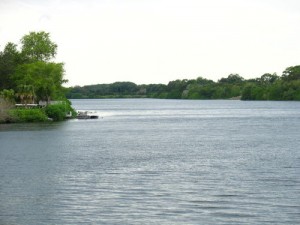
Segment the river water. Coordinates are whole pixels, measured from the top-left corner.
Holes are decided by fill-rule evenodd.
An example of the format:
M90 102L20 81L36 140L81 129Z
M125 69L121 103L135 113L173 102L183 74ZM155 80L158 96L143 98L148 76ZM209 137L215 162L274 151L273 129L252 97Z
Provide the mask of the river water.
M101 116L98 120L73 120L57 123L25 124L4 124L0 126L0 225L101 224L209 224L213 225L226 224L300 224L300 102L230 101L207 101L136 99L109 99L105 100L72 100L74 107L79 110L94 110Z

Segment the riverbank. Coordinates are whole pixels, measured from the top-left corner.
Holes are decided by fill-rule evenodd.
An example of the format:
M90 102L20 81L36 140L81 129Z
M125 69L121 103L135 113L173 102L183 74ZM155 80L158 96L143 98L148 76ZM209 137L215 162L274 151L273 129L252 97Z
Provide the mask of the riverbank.
M14 123L37 122L58 121L62 121L68 118L75 118L77 114L75 110L72 108L70 103L60 104L47 105L46 107L40 108L27 108L26 106L23 108L17 108L13 105L6 102L1 102L0 119L0 123Z

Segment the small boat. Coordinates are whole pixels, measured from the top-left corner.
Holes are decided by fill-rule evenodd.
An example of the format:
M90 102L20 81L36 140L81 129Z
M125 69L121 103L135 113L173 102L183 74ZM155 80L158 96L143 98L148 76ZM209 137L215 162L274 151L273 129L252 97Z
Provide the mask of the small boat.
M98 119L99 117L95 112L83 111L78 111L77 114L77 119Z

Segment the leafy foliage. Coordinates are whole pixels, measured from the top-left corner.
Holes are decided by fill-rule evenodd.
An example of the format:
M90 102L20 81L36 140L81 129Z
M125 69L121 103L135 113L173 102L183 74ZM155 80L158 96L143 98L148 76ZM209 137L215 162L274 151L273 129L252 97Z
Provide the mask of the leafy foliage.
M297 66L289 67L284 71L283 72L282 79L285 81L289 81L300 80L300 65Z
M5 89L4 90L0 92L0 97L4 100L11 103L14 103L15 99L14 100L15 94L15 93L13 89L8 89L10 90Z
M16 44L8 43L0 54L0 91L7 90L3 93L7 96L12 97L10 90L12 90L15 96L10 101L14 100L26 104L36 102L42 100L48 102L51 100L63 100L66 98L156 98L183 99L236 99L240 98L244 100L300 100L300 65L288 67L283 72L281 76L276 74L264 73L261 77L247 80L238 74L231 74L226 77L219 80L217 82L200 77L190 80L186 79L170 81L167 85L161 84L138 85L131 82L117 82L110 84L103 84L91 85L80 87L63 88L62 85L67 81L63 79L64 73L64 67L63 63L56 63L49 61L56 56L57 49L57 45L50 40L50 34L45 32L32 32L22 37L20 50L19 52Z
M21 58L20 54L17 49L17 47L15 44L8 42L10 43L7 43L4 49L0 54L0 90L3 89L9 89L13 88L13 83L12 76L15 72L16 67L20 64Z
M27 35L23 36L21 40L22 46L22 50L21 52L23 57L30 62L43 61L45 62L50 60L51 58L55 57L57 49L57 45L50 40L50 34L42 31L43 32L31 32Z
M24 85L28 86L28 85L32 86L32 93L38 101L41 100L49 102L51 98L54 99L61 95L62 89L62 84L64 83L63 76L64 71L62 63L49 63L38 61L33 63L27 64L23 64L18 66L14 75L13 75L15 86L19 87Z
M238 84L243 82L244 80L244 78L237 74L231 74L226 78L221 78L219 81L219 83L236 84Z
M238 74L231 74L226 78L222 78L217 82L200 77L196 79L186 80L188 79L171 81L167 85L161 84L138 85L128 82L118 82L111 84L103 84L83 86L83 87L78 86L65 89L65 93L68 98L106 98L135 97L158 98L181 99L231 99L254 100L300 100L300 81L299 77L300 71L300 66L296 66L294 67L288 67L283 73L281 77L276 74L267 73L258 78L246 80Z
M47 116L55 121L61 121L65 119L67 114L68 114L71 112L72 117L74 117L76 116L76 112L74 110L71 106L71 105L70 101L64 101L64 102L57 104L47 105L46 109L45 107L45 112Z
M56 104L52 105L48 105L45 109L45 113L46 111L47 116L55 121L61 121L65 119L67 110L65 105L63 104Z
M11 117L13 122L44 122L48 120L47 116L46 115L42 109L38 109L38 108L36 109L12 109L10 112Z
M20 51L18 51L17 47L18 46L12 43L8 43L0 54L0 93L3 99L7 102L24 104L26 109L18 109L12 110L9 117L6 113L6 118L13 118L12 121L21 122L30 122L43 121L48 120L44 110L40 109L27 109L27 104L37 103L43 101L48 103L52 100L60 100L67 101L64 92L62 85L67 81L63 79L64 73L64 63L49 62L56 56L57 45L50 40L50 34L45 32L30 32L29 34L22 37ZM55 119L60 120L65 117L65 109L72 110L69 102L64 109L56 113L49 111L51 115L53 114ZM62 112L64 113L62 117Z
M31 32L27 35L24 35L21 41L21 51L17 51L17 45L12 43L8 43L0 54L0 89L13 89L16 94L16 100L26 104L26 102L32 103L41 100L49 102L52 99L60 98L64 96L61 85L67 81L63 79L64 73L63 63L58 63L50 62L49 60L56 56L57 45L50 40L50 34L43 32Z

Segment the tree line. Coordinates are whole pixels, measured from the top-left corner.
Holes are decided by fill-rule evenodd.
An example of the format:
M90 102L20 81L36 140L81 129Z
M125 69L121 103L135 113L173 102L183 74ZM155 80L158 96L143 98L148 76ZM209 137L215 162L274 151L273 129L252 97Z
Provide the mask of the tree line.
M13 102L18 102L24 104L36 103L40 101L49 102L52 100L60 100L68 98L72 99L93 98L155 98L178 99L228 99L233 98L245 100L300 100L300 65L288 67L283 71L281 75L267 73L258 78L250 79L245 79L238 74L231 74L224 78L215 81L200 77L193 79L187 79L170 81L167 85L163 84L148 84L138 85L132 82L117 82L110 84L101 84L64 88L62 85L68 81L64 79L64 64L51 61L55 58L57 51L57 45L50 40L50 34L45 32L31 32L20 39L20 46L10 42L6 44L4 48L0 53L0 97Z
M271 74L267 73L258 78L250 79L245 79L238 74L230 74L228 77L222 78L216 82L199 76L197 79L187 79L170 81L167 85L163 84L148 84L138 85L132 82L117 82L110 84L101 84L71 87L65 89L66 97L72 99L99 98L153 98L176 99L231 99L254 100L300 100L300 65L287 67L280 76L275 73Z

